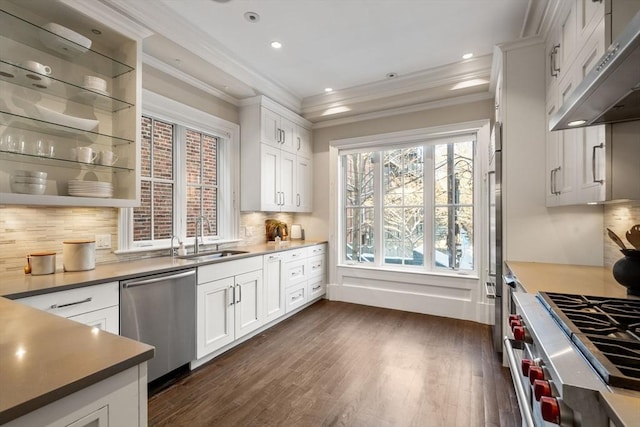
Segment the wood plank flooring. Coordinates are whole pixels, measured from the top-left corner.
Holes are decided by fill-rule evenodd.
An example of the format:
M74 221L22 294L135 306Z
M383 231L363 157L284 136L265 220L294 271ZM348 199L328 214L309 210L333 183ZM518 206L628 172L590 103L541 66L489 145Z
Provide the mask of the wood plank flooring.
M149 426L464 426L519 426L519 410L508 370L502 367L498 356L492 349L490 327L471 322L344 303L323 300L179 379L175 384L149 398Z

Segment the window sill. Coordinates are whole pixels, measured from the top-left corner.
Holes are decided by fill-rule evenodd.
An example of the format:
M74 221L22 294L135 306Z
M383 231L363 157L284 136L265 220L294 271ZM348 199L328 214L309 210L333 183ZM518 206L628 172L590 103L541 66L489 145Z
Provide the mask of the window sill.
M346 264L342 263L337 265L337 268L354 269L369 271L376 271L400 274L408 274L426 276L444 277L468 280L478 280L480 279L476 271L428 271L416 269L404 269L389 267L369 266L354 264Z
M171 246L170 244L166 244L162 245L158 245L142 246L125 249L117 250L112 253L117 255L130 254L152 252L161 251L165 251L170 250ZM201 250L209 246L214 245L220 245L233 243L237 243L243 241L240 239L222 239L220 240L210 241L206 241L200 245ZM185 248L193 248L193 243L189 244L185 243ZM175 245L174 248L178 248Z

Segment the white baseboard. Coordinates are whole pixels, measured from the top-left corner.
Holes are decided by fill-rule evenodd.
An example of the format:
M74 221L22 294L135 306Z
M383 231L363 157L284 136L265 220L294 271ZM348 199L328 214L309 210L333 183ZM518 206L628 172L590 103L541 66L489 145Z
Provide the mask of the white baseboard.
M472 321L485 324L492 324L494 306L490 304L480 303L469 300L457 299L428 294L412 293L387 289L371 288L361 286L343 285L327 285L328 290L327 294L329 300L346 302L371 306L453 318Z

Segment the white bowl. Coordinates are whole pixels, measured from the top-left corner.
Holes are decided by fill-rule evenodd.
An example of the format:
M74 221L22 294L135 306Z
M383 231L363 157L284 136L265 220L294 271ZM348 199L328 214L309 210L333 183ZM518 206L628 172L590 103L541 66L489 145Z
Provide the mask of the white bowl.
M44 194L46 188L46 184L35 184L19 183L15 183L11 180L10 185L11 191L15 193L28 194L36 195L40 195Z
M95 129L99 123L98 120L82 118L68 115L54 111L42 106L35 104L34 107L36 108L37 114L41 120L85 131L91 131Z
M34 177L44 179L46 180L47 176L47 172L36 171L20 170L16 170L11 174L17 177Z
M91 40L84 36L70 29L55 23L47 23L39 33L40 41L47 47L53 50L68 56L75 56L79 54L84 53L91 47Z
M11 179L13 183L34 184L46 184L46 179L34 177L14 176L12 174Z

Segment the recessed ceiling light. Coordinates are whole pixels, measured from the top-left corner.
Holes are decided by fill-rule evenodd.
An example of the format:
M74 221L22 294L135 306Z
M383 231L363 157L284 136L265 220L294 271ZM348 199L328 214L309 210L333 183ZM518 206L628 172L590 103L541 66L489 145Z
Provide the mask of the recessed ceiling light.
M252 23L256 23L260 20L260 16L255 12L254 12L249 11L245 13L244 16L246 20Z
M467 59L469 59L473 57L473 53L467 53L463 54L462 58L466 60Z
M396 78L398 74L394 72L390 72L386 74L386 78L390 79L395 78Z
M280 49L282 47L282 43L278 41L272 41L271 43L271 47L275 49Z
M328 93L333 91L333 89L328 87L328 88L323 89L326 90L324 91Z
M100 35L102 34L101 30L95 28L91 30L93 34Z
M569 126L573 127L582 125L586 123L586 120L575 120L577 121L572 121L566 124Z

